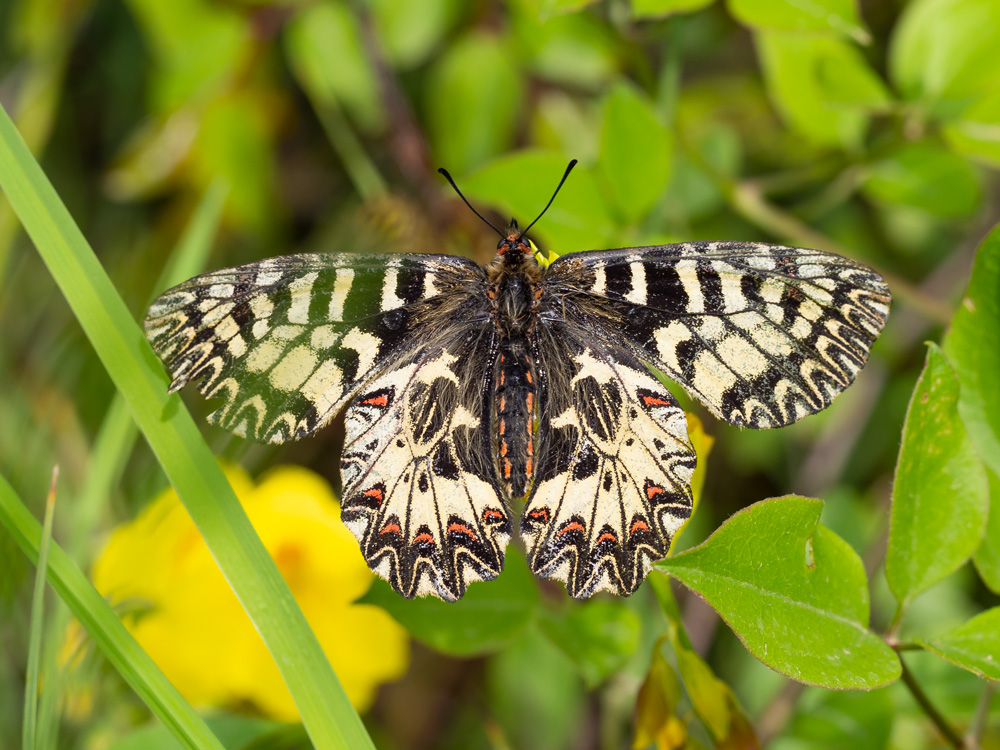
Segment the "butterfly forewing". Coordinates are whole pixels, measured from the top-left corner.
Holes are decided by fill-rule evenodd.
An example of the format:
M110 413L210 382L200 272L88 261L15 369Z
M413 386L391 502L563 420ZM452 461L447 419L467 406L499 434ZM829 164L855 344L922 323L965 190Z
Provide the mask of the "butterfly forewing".
M414 329L445 298L451 298L482 274L476 264L453 256L377 256L344 254L288 255L198 276L166 292L153 303L145 322L146 333L155 351L164 359L172 378L171 392L195 380L203 396L223 399L224 404L208 418L225 429L259 441L281 442L310 435L336 415L352 392L413 345Z
M851 382L866 361L871 346L884 325L891 297L882 278L869 268L831 253L755 243L694 242L674 245L571 254L553 262L546 280L553 294L565 304L563 316L610 326L625 339L639 358L655 366L704 403L718 417L733 424L758 428L783 426L824 408Z

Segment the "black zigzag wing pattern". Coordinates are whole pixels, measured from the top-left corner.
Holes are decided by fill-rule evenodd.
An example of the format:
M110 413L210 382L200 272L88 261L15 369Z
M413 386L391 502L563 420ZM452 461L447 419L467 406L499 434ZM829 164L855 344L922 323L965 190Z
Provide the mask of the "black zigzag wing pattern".
M427 319L441 314L468 297L469 291L482 283L482 269L464 258L438 255L403 255L385 256L342 253L283 256L201 275L167 291L152 304L145 322L146 334L157 354L164 360L172 377L171 392L197 380L201 394L224 402L208 419L240 436L277 443L310 435L329 421L358 387L415 344Z
M341 516L358 540L369 566L406 598L431 594L449 602L459 599L472 581L493 579L500 573L512 526L489 464L490 436L483 386L490 359L476 355L476 336L462 340L425 346L366 384L347 409L345 445L341 461L344 490Z
M557 338L560 362L545 362L540 369L546 373L540 434L541 448L535 486L522 515L520 529L526 544L530 566L537 575L562 580L573 597L584 598L604 589L620 595L632 594L643 581L652 563L666 555L672 538L692 512L690 482L697 458L688 440L685 414L669 392L630 351L588 335L584 338L571 334L565 325L557 324L551 332Z
M691 242L682 244L571 254L554 261L545 279L546 288L562 304L559 317L574 317L623 337L638 358L656 367L700 400L719 418L736 425L759 428L783 426L824 408L851 382L866 361L873 342L885 325L891 298L884 280L871 269L838 255L812 250L755 243L727 242Z

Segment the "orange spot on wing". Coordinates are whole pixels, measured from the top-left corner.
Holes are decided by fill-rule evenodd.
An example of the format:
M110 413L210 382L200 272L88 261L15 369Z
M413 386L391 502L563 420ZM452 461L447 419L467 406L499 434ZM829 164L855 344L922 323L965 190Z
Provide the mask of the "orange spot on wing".
M646 406L666 406L671 405L671 401L662 399L658 397L652 396L643 396L643 401Z
M434 544L434 538L428 533L422 533L417 535L414 539L413 544L427 543Z
M474 542L477 538L473 531L463 524L453 523L448 526L448 533L455 532L462 533L470 537Z
M526 475L531 476L533 472L533 461L529 452L529 456L526 462L525 469Z
M556 538L557 538L564 534L572 531L576 531L585 532L585 528L580 522L573 521L565 526L556 534Z
M650 530L647 524L641 519L637 519L632 525L630 530L630 534L634 534L638 531L644 531L648 532Z
M496 510L492 509L486 509L483 513L483 521L487 522L492 519L502 520L504 517L502 513Z
M500 448L500 456L506 456L508 451L508 446L506 440L502 440Z
M364 491L364 495L368 497L372 497L376 499L380 502L383 500L383 493L380 487L375 487L368 490Z
M380 534L386 534L388 533L399 534L401 529L399 525L395 523L389 522L380 532Z
M527 409L529 412L533 411L533 393L529 392L527 395L526 402Z
M528 517L535 519L540 519L544 522L548 522L549 517L547 509L538 509L540 510L535 510L528 513Z
M650 500L657 495L664 493L664 488L654 485L649 485L646 489L647 496Z
M382 395L364 400L365 401L360 402L365 405L372 405L385 408L388 404L388 398L384 393Z
M504 464L504 474L505 478L510 478L512 470L512 465L510 461L505 459Z
M613 542L617 542L617 538L613 533L605 532L598 537L596 544L599 544L605 540L609 539Z
M499 433L501 436L505 434L505 420L501 418L499 428Z

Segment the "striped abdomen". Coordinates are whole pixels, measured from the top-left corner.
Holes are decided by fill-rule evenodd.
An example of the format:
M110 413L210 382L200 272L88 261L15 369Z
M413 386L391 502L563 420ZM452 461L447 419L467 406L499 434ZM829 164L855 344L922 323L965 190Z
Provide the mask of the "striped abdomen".
M505 340L501 346L496 362L494 386L494 408L493 423L496 440L498 476L509 498L523 497L530 485L534 469L534 448L533 437L536 409L535 378L533 374L527 338L522 337Z

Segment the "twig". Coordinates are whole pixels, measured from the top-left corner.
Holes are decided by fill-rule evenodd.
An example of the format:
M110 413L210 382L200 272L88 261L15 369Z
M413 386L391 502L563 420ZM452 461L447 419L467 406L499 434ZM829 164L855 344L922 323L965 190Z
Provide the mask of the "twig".
M807 685L789 679L782 688L767 705L762 712L759 719L756 723L755 730L761 746L766 746L775 735L782 730L792 715L795 707Z
M910 691L913 697L927 716L952 747L958 750L967 750L966 744L956 730L949 724L947 720L930 701L928 697L907 667L904 661L900 659L902 672L901 676L904 683Z
M979 750L989 714L989 710L996 687L996 683L991 680L985 680L985 684L972 721L966 735L966 744L969 750Z

